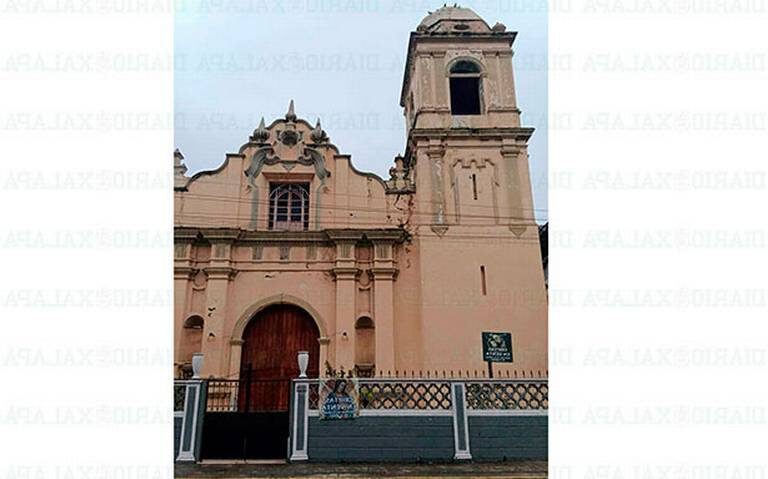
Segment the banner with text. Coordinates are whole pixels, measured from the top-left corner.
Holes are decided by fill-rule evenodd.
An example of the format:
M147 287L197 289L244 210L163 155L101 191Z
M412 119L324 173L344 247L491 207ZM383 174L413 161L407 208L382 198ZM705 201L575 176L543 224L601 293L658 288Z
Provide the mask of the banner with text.
M319 403L320 403L319 412L320 419L353 419L359 415L358 383L356 378L324 378L320 380Z

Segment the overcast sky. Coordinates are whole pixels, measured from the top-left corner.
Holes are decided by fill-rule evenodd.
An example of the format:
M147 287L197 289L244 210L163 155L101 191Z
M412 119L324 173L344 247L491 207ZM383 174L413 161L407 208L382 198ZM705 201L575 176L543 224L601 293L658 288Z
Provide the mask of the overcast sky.
M333 143L344 153L351 154L356 168L386 177L395 155L404 151L405 137L404 121L399 99L409 32L415 29L424 16L444 3L435 1L333 0L250 0L202 1L177 10L175 25L175 145L183 152L190 174L221 165L227 152L237 152L264 116L267 123L285 114L290 98L295 100L297 116L313 123L318 116ZM462 1L459 5L472 8L492 26L497 20L519 34L513 46L518 102L523 114L523 125L536 127L529 150L537 220L547 219L547 77L546 60L547 20L546 3L503 0Z

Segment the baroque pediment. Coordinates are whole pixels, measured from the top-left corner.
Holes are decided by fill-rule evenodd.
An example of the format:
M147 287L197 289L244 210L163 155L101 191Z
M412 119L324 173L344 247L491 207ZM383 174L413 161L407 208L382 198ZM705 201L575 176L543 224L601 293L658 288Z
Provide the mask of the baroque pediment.
M329 147L335 150L334 146L329 144L329 139L318 119L313 129L307 121L298 119L295 113L292 99L284 119L273 122L268 128L263 119L251 136L250 141L246 146L253 150L249 167L244 172L252 184L265 166L279 164L289 171L298 165L313 166L318 179L323 183L330 176L330 172L326 169L325 158L321 150Z

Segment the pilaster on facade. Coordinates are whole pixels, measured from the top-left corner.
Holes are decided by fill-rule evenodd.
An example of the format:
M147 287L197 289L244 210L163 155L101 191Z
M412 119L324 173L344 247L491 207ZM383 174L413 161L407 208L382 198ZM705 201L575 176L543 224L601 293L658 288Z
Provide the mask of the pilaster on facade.
M356 265L356 256L355 249L357 242L361 240L364 235L360 232L356 231L335 230L326 232L330 239L335 242L336 250L336 255L333 270L334 277L338 280L354 280L359 272Z
M397 272L393 249L395 238L384 236L374 237L372 239L374 246L374 263L371 271L373 278L374 300L375 342L376 368L382 371L391 371L396 369L395 355L394 318L394 282Z
M331 338L323 336L318 338L318 342L320 345L319 351L320 351L319 365L321 369L321 373L323 371L326 363L334 363L334 358L330 356L334 353L328 349L331 342Z
M332 271L335 281L355 281L360 272L356 265L355 252L355 245L354 241L337 241L336 246L336 257Z
M242 345L244 344L244 340L240 338L231 338L230 342L229 373L229 378L239 378L240 371L240 367L242 352Z
M207 359L204 368L204 374L207 365L213 370L228 370L231 366L227 361L226 354L230 347L225 336L224 326L227 315L227 303L229 295L230 285L237 272L232 263L231 258L232 246L236 236L228 231L223 232L215 232L208 236L211 246L211 257L204 271L208 279L206 291L206 301L207 315L204 326L202 345L202 351Z
M174 246L174 279L182 280L186 280L190 279L193 272L193 263L191 257L192 244L190 240L186 240L183 238L176 238Z
M207 266L204 271L208 276L209 280L220 280L224 279L231 281L235 276L237 272L232 261L232 256L233 248L238 236L236 232L228 231L212 232L206 235L211 244L211 255Z
M373 266L371 270L375 276L377 272L383 272L386 270L392 270L393 274L397 273L394 256L394 245L404 239L404 233L398 230L396 231L385 231L369 232L366 236L373 244L374 257Z
M507 173L507 179L511 217L513 222L525 221L527 217L524 207L524 195L519 160L522 149L511 139L503 139L500 151L502 157L504 161L504 167Z
M428 157L432 181L432 199L434 207L433 216L433 221L437 224L443 224L446 222L444 184L444 165L443 160L445 152L445 147L441 139L430 139L425 151Z
M356 243L362 239L362 233L358 231L339 230L327 231L328 236L336 244L336 258L332 270L336 283L336 320L335 367L349 369L354 368L355 338L354 330L356 303L356 281L360 272L357 267L355 249Z
M348 370L354 367L355 339L355 315L356 305L355 301L356 295L356 274L351 272L336 273L336 334L335 361L337 369L342 367Z

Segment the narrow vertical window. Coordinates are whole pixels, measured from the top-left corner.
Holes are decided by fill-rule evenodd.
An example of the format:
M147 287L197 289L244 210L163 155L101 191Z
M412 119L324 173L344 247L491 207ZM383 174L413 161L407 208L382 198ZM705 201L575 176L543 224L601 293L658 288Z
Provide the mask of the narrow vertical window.
M474 200L477 200L478 198L477 189L476 174L472 174L471 176L473 192L473 196Z
M486 275L485 266L481 264L480 269L481 283L481 287L482 295L487 295Z

